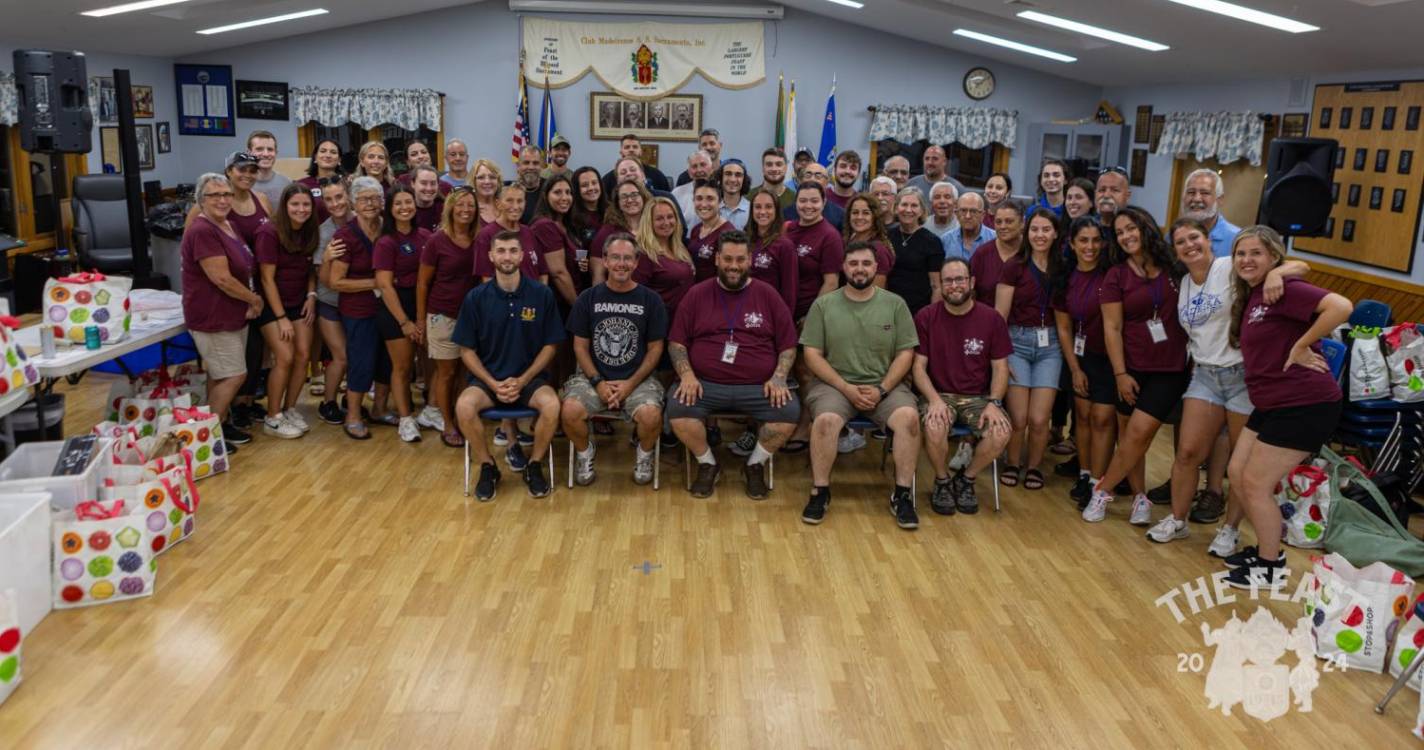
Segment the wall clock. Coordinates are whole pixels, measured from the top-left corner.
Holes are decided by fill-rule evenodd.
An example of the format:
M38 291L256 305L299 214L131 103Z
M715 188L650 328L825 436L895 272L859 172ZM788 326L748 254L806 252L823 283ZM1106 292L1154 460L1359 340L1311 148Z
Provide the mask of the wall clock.
M986 99L994 92L996 84L994 74L988 69L984 67L976 67L970 69L965 75L963 82L964 93L975 101Z

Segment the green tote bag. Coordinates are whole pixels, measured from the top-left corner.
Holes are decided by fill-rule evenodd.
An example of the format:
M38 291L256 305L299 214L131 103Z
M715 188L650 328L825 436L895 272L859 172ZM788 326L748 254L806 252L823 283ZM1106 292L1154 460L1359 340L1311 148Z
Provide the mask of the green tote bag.
M1410 534L1390 513L1387 522L1347 496L1339 489L1345 480L1366 490L1381 508L1389 507L1380 492L1358 467L1342 459L1328 448L1323 447L1319 454L1326 462L1332 490L1332 502L1323 541L1326 550L1340 554L1358 568L1380 561L1414 578L1424 577L1424 542Z

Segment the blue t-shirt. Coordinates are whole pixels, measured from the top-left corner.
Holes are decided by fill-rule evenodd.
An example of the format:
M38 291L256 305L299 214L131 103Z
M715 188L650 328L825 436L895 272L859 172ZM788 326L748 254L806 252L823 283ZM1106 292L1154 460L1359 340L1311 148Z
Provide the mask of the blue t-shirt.
M1222 216L1218 215L1216 222L1209 234L1212 247L1213 256L1219 258L1230 256L1232 245L1236 236L1240 232L1240 228L1232 224Z
M563 340L565 336L554 293L548 286L521 276L520 286L513 292L504 292L493 279L469 291L462 303L451 339L457 345L473 350L493 377L498 380L519 376L530 367L543 347ZM471 375L468 382L477 380Z
M669 323L666 308L658 294L644 285L639 285L627 292L614 292L604 283L581 292L570 311L567 328L573 336L590 340L590 353L599 375L608 380L625 380L636 372L646 357L648 342L665 340Z

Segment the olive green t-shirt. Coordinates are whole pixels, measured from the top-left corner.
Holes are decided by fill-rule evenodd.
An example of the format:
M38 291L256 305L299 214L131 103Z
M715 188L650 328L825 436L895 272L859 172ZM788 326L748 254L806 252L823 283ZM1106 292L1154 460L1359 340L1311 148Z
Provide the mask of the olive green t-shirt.
M918 346L918 339L913 318L905 301L895 294L878 287L870 300L855 303L846 297L843 289L821 296L814 301L806 317L800 343L820 350L833 368L849 383L855 385L880 383L897 353Z

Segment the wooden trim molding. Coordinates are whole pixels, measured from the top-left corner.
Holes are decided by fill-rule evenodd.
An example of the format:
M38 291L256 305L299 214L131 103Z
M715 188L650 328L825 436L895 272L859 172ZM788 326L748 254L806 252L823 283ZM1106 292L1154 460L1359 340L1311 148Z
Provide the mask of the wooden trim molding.
M1306 280L1318 286L1341 294L1356 303L1364 299L1373 299L1390 305L1393 321L1398 322L1424 322L1424 286L1405 281L1377 276L1364 272L1343 268L1309 258L1294 256L1309 263L1312 268Z

